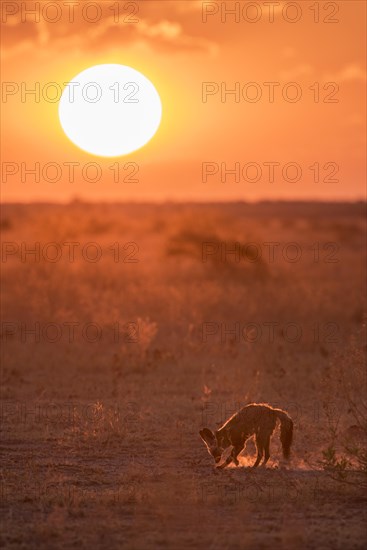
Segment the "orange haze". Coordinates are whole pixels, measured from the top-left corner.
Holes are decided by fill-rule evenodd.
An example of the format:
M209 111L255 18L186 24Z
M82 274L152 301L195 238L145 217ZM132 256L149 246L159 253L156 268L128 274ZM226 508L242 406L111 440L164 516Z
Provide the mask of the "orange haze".
M360 1L322 2L251 2L147 1L130 2L105 0L98 2L37 2L11 2L2 2L2 176L1 193L3 201L67 201L76 196L89 200L216 200L303 199L356 200L364 197L365 151L365 3ZM56 102L53 98L59 87L85 68L100 63L119 63L132 66L150 78L160 93L163 105L163 120L156 136L142 149L125 157L106 159L92 156L76 148L61 131Z

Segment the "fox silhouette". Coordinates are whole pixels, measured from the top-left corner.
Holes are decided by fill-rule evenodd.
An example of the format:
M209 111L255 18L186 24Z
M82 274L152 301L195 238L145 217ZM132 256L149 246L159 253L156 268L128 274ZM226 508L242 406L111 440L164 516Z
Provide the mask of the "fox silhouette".
M208 451L214 459L217 464L221 461L223 452L231 446L233 446L231 453L219 468L224 468L233 461L237 467L239 462L237 457L244 447L246 442L251 436L255 436L255 440L257 449L257 457L253 467L257 467L264 455L262 466L266 464L270 456L270 439L278 419L280 422L280 438L282 446L284 458L289 459L291 446L293 437L293 422L287 412L281 409L271 407L269 404L259 404L253 403L245 406L233 415L217 430L214 433L208 428L201 429L199 433L206 446Z

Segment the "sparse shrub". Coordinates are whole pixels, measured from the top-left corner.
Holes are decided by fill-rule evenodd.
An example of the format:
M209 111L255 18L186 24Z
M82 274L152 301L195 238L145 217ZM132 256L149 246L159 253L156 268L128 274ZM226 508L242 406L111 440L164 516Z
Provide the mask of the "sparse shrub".
M260 243L255 247L250 245L250 241L254 241L254 239L247 239L238 238L231 234L220 236L216 233L211 233L199 229L183 228L169 238L166 248L166 255L187 257L200 263L213 274L218 277L225 276L234 279L242 280L245 275L260 277L268 274L268 270L265 262L262 257L263 253L259 253L257 247L261 247ZM205 253L209 248L210 254Z
M336 449L331 446L330 445L327 449L322 451L323 458L322 462L324 470L328 471L335 475L340 479L346 479L347 475L347 471L351 465L350 461L345 457L338 458L337 455Z
M321 463L324 469L329 472L337 479L348 480L348 472L357 471L364 475L363 482L359 479L354 483L361 484L367 488L367 406L366 383L366 348L361 339L361 334L353 339L343 354L338 355L327 375L329 387L336 397L343 400L346 405L346 417L342 423L341 411L331 411L328 403L324 403L324 409L327 417L330 440L330 444L322 453L322 459ZM350 419L346 424L346 418L351 418L355 424L350 425Z
M149 348L157 333L157 323L150 321L149 317L143 319L139 317L137 321L138 329L138 341L140 352L140 359L143 360L145 359Z
M7 218L4 218L0 220L0 228L2 231L6 231L12 229L12 225L11 221Z

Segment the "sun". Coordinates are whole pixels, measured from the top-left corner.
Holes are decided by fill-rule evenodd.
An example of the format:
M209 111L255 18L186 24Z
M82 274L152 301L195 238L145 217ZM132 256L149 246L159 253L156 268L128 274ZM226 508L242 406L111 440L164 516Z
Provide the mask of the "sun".
M162 113L162 107L159 95L153 84L142 74L131 67L117 64L103 64L90 67L77 75L66 85L59 102L59 115L60 123L67 137L77 146L81 149L96 156L114 157L128 154L142 147L154 136L160 124Z

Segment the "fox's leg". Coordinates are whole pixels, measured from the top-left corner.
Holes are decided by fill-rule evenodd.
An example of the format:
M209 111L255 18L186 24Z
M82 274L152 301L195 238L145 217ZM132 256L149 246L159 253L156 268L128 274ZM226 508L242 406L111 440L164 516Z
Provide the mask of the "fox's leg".
M263 451L264 449L262 439L258 436L256 436L257 455L257 457L253 467L254 468L258 466L263 456Z
M221 464L222 465L215 467L218 469L222 469L224 468L231 463L233 459L231 455L229 455L226 460L226 461Z
M239 460L238 462L237 455L242 451L243 447L243 443L236 445L232 449L231 453L223 464L217 467L217 468L222 469L232 462L233 461L237 467L239 464Z
M264 447L265 454L263 464L262 462L262 466L265 466L270 456L270 435L266 437L266 441Z
M232 459L236 466L240 465L237 457L238 455L242 450L243 448L243 444L238 444L240 445L236 445L232 450L231 455Z

